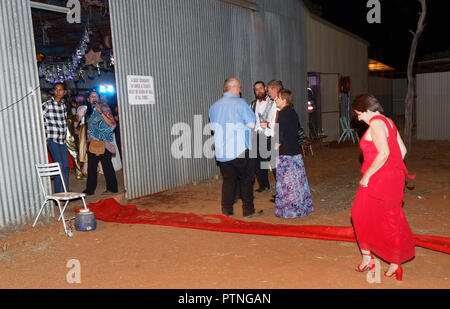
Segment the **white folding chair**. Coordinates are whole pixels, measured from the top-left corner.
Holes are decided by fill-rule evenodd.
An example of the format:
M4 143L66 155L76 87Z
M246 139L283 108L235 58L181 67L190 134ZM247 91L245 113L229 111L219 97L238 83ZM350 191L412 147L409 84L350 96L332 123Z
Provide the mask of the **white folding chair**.
M39 178L42 191L45 197L45 199L33 224L34 228L40 216L43 209L46 205L48 201L55 201L59 208L60 214L58 221L62 220L65 232L68 233L68 232L63 214L69 202L72 200L81 198L85 209L87 209L84 197L85 197L85 193L67 192L67 191L64 179L62 175L61 169L59 163L53 163L49 164L37 164L36 168ZM45 188L44 184L43 179L47 177L51 177L54 176L59 176L62 182L63 186L64 192L60 193L54 193L48 194ZM65 201L65 204L63 208L61 208L61 201Z

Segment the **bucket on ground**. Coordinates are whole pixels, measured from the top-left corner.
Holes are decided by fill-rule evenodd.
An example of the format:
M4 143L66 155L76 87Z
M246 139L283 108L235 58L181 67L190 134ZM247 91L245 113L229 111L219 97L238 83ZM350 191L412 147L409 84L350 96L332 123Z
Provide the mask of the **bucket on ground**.
M76 212L75 222L75 226L76 230L81 231L91 231L96 229L96 222L95 217L93 212L92 212L88 209L81 209L77 214Z

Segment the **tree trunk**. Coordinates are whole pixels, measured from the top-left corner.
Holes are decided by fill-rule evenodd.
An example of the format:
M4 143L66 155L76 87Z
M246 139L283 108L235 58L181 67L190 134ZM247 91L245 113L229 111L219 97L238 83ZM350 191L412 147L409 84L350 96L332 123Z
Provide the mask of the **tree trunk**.
M408 62L407 74L408 82L408 90L407 95L405 101L405 118L404 139L406 146L409 152L411 149L412 132L413 122L413 106L415 95L415 86L413 72L416 55L416 51L419 39L423 31L427 11L426 10L426 0L418 0L421 4L422 10L418 23L417 29L415 33L411 31L414 36L412 43L410 54Z

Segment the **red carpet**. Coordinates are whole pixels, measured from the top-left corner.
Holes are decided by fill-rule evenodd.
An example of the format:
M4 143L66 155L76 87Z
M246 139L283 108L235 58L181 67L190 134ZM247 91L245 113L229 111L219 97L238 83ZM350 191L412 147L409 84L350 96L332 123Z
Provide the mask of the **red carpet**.
M178 213L158 212L147 210L139 211L136 206L127 205L127 206L120 205L115 199L111 198L94 203L89 204L88 207L95 215L96 219L108 222L124 223L129 224L148 224L169 226L214 231L236 233L294 237L352 242L356 242L352 227L316 226L302 226L275 224L239 220L219 215L202 215ZM417 246L450 254L450 238L433 236L419 235L415 235L415 245Z

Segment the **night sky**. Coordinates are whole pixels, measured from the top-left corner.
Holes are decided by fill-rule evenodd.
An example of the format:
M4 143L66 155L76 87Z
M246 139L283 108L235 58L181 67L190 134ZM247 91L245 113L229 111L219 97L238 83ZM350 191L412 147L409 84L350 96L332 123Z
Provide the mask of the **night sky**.
M413 35L408 30L416 31L419 14L421 7L419 1L413 0L380 0L381 6L381 24L368 24L366 17L371 8L367 8L367 0L308 0L313 3L320 6L321 17L361 37L370 42L369 57L382 62L393 67L398 71L406 71ZM447 57L450 57L450 41L448 33L450 29L450 0L427 0L427 15L426 26L419 42L416 61L423 60L424 56L434 53L448 51Z

